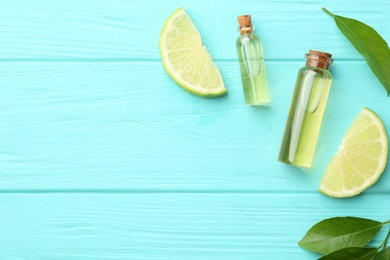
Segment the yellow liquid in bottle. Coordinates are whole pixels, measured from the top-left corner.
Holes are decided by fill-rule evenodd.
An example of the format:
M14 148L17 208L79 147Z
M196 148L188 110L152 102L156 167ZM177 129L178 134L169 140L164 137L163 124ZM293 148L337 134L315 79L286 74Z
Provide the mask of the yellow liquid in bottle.
M301 71L301 75L298 79L297 84L289 114L279 156L280 161L297 166L307 168L311 167L319 134L332 80L330 73L325 70L318 74L319 68L317 71L311 70L307 70Z
M260 42L258 38L253 34L246 34L237 39L237 45L238 55L239 57L241 74L244 94L246 104L250 106L267 105L270 103L270 97L269 93L265 67L262 47Z

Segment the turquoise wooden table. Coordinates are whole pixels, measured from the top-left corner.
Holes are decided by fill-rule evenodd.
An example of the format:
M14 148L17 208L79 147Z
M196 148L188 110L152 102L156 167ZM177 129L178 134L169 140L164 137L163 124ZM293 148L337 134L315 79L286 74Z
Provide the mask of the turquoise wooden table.
M390 100L363 60L339 32L333 22L320 8L325 6L334 13L362 20L377 29L386 40L390 41L390 2L386 0L327 0L275 0L253 1L230 0L200 1L124 1L120 0L100 1L87 0L50 1L46 0L20 1L14 0L0 3L0 227L0 259L298 259L314 259L318 256L298 247L297 242L311 225L324 218L339 215L368 217L383 221L390 218L390 169L386 171L378 183L358 197L339 200L329 198L316 192L322 174L347 129L364 105L377 112L390 131ZM319 49L334 54L335 62L332 71L334 79L313 169L309 171L302 171L280 163L276 160L297 71L304 63L303 55L310 49ZM216 99L204 99L189 94L174 84L164 71L159 57L158 40L160 31L167 16L181 5L185 8L202 34L205 43L220 69L229 92L227 96ZM234 40L238 37L236 16L250 12L264 46L273 105L266 109L246 107L244 103Z

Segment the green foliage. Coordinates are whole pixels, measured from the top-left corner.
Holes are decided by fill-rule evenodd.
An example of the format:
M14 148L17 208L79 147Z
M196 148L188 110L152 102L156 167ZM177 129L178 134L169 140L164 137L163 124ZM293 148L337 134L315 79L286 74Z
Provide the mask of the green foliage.
M378 249L376 248L353 247L352 247L347 247L349 248L344 248L333 252L318 259L323 260L353 260L372 260L375 256L377 252Z
M390 94L390 50L388 45L384 39L371 27L357 20L341 16L335 15L323 8L322 8L326 13L333 17L338 28L364 58L369 66L386 90L389 96Z
M375 256L374 260L389 260L390 258L390 247L387 247L385 248Z
M335 259L346 260L350 259L369 260L375 259L376 260L390 260L390 247L386 247L387 241L390 235L390 229L384 241L377 247L365 247L377 234L382 228L386 224L390 223L390 220L382 223L371 219L352 217L336 217L323 220L311 227L306 234L298 244L303 248L317 253L326 254L319 259L326 260Z
M347 247L362 247L369 243L382 227L383 223L367 219L351 217L337 217L324 220L316 224L309 230L305 236L299 243L300 246L306 249L319 253L326 254Z

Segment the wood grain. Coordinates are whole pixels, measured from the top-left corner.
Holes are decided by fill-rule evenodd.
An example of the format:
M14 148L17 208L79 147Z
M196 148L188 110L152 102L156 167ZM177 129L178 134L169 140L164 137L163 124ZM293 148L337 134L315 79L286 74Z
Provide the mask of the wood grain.
M313 259L319 256L300 249L296 243L311 225L324 218L339 215L367 217L383 221L389 218L390 175L388 168L377 184L362 195L351 199L337 200L319 194L316 190L323 171L349 125L363 106L374 109L390 130L390 117L386 93L363 60L338 31L332 20L321 11L322 5L337 14L358 19L372 25L386 40L390 42L390 2L383 0L364 1L276 0L253 1L225 0L206 1L106 0L30 1L0 1L0 260L78 259ZM335 63L332 70L334 79L315 160L315 168L310 171L301 171L277 162L277 155L297 71L304 64L303 56L311 48L334 53ZM219 99L204 99L193 96L176 86L163 70L159 57L158 42L160 32L166 17L181 5L185 8L201 33L205 44L222 72L229 94ZM273 105L268 108L245 108L234 42L238 35L236 17L245 13L252 14L257 33L263 41Z
M220 99L203 99L189 94L173 83L163 70L160 62L131 62L91 63L73 62L8 63L0 65L0 81L2 85L0 100L0 112L2 144L0 148L1 171L0 180L2 190L91 190L102 189L106 190L203 191L232 191L245 192L280 191L315 192L322 174L331 156L337 149L346 130L363 106L368 106L381 116L386 126L390 129L390 116L387 112L388 100L385 92L363 62L335 62L333 69L334 79L313 171L305 172L277 162L277 156L294 84L296 72L305 62L267 62L272 99L272 106L268 108L251 108L244 105L237 62L218 62L230 94ZM380 182L367 192L389 192L390 177L387 170Z
M311 195L281 194L248 195L238 194L66 194L57 193L53 194L3 194L0 198L1 219L0 224L0 250L2 259L231 259L313 259L317 256L298 247L297 242L311 225L320 220L335 214L370 217L384 222L389 217L390 211L380 203L381 196L364 196L347 200L334 200L318 194ZM384 233L373 242L377 245Z
M376 1L380 4L363 1L356 2L352 0L341 1L305 0L294 1L274 0L244 2L236 0L217 0L210 4L206 1L168 1L163 4L156 4L156 0L132 1L113 0L107 1L84 0L54 1L39 0L33 1L16 0L18 1L1 1L0 6L2 13L0 20L0 60L77 60L90 59L103 61L108 60L159 60L158 39L165 20L174 10L182 6L188 11L202 35L206 46L216 60L236 59L235 41L238 36L236 16L251 12L256 30L263 43L267 59L289 59L298 60L310 49L318 49L333 53L336 59L344 59L361 60L361 58L339 32L331 19L320 10L323 5L338 14L360 19L378 29L385 39L390 40L390 27L385 25L390 24L389 12L390 1Z

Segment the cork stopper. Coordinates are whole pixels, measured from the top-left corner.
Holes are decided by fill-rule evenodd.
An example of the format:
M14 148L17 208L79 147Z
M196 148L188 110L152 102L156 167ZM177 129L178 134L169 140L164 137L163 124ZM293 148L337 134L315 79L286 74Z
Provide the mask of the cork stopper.
M241 35L253 32L253 29L251 19L251 15L240 15L242 16L238 16L237 18L239 26L240 32Z
M332 54L315 50L310 50L308 54L305 55L307 59L306 64L308 66L326 69L329 69L330 65L333 63Z

